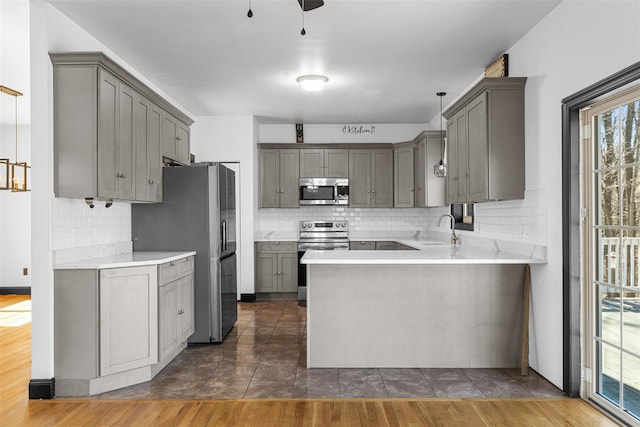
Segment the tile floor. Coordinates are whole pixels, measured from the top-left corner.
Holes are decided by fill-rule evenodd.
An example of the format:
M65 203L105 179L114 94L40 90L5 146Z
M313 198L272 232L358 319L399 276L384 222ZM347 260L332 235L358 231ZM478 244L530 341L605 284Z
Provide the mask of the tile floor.
M254 303L239 303L238 322L222 344L190 346L151 381L99 395L93 398L118 399L161 399L165 398L198 399L255 398L358 398L513 397L562 397L563 393L532 370L526 378L520 375L519 369L306 369L306 308L298 306L297 301L266 301Z

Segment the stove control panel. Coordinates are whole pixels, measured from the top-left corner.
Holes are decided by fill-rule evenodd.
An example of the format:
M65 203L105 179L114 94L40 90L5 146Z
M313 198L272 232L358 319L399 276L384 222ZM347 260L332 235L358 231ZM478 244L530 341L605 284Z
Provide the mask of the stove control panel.
M300 221L300 231L348 231L348 221Z

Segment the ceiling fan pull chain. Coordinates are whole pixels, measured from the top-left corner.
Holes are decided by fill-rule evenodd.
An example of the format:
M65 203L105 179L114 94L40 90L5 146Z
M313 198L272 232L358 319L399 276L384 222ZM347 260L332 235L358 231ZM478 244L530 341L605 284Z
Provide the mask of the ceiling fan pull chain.
M300 33L303 37L304 36L306 35L306 31L304 27L304 20L305 4L305 0L302 0L302 29Z
M247 15L250 19L251 18L253 17L253 14L251 6L251 0L249 0L249 9L247 13Z

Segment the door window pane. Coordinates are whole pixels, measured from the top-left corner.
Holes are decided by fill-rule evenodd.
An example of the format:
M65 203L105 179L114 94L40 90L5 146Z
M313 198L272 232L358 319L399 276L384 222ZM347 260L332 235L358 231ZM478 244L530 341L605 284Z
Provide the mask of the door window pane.
M640 358L624 353L623 358L624 373L623 376L624 387L623 394L623 409L632 414L636 417L640 417Z
M598 204L599 218L599 225L608 226L616 226L620 225L620 216L619 207L620 203L619 178L619 169L613 169L604 171L596 174L597 183L597 187L599 191L600 203Z
M622 146L622 150L621 163L626 164L635 163L639 161L638 142L638 125L640 105L640 100L636 100L636 101L626 104L620 107L620 130L619 130Z
M599 394L618 405L620 404L620 350L612 346L602 343L598 343L598 354L600 361L600 374L598 378L598 384Z
M596 140L598 143L598 160L597 169L602 169L612 167L619 164L620 146L618 127L618 110L617 109L598 115L595 119Z
M598 291L597 300L599 301L598 308L598 324L599 336L608 343L618 346L620 346L621 342L620 334L621 330L621 307L620 303L621 299L620 293L614 288L602 286L597 286Z
M598 259L596 265L595 277L597 281L609 284L618 284L617 276L620 241L620 231L617 229L602 229L597 231L596 242L598 250Z

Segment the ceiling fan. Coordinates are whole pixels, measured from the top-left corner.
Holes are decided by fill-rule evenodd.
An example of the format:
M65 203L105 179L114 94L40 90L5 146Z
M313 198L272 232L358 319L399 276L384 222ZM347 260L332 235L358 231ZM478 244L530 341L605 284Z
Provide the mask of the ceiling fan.
M324 1L322 0L298 0L298 2L303 11L309 11L320 7L324 5Z

